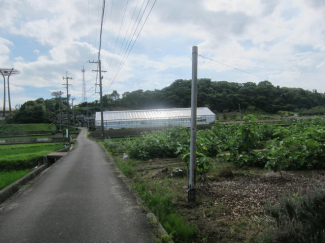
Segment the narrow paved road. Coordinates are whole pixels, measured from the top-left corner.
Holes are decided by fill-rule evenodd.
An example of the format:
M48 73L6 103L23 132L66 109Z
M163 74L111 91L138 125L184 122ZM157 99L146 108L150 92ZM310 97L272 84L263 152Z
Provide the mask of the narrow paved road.
M22 190L18 195L1 205L0 210L0 242L5 243L51 243L69 242L110 243L147 243L154 241L144 213L136 203L135 199L114 171L113 163L107 159L103 150L97 143L91 141L86 138L86 129L83 129L78 138L78 147L52 166L33 183Z

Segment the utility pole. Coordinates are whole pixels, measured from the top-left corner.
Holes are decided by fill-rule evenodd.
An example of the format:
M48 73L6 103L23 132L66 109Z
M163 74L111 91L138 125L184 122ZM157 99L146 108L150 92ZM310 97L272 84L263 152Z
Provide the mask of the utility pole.
M59 93L60 91L59 96L59 110L60 124L60 130L62 129L61 125L62 127L62 116L61 105L63 109L62 102L61 94L62 95L61 90L60 89Z
M85 70L83 66L83 69L80 71L84 74L81 75L83 75L82 84L82 102L86 102L86 92L85 77Z
M74 128L75 126L75 118L74 107L73 103L75 99L75 98L70 99L72 100L72 109L73 123Z
M98 63L98 70L93 70L91 71L98 72L99 72L99 79L100 93L99 91L100 97L100 104L101 120L101 136L104 140L104 124L103 111L103 107L102 90L102 78L103 80L102 72L107 72L102 70L101 69L101 60L99 59L98 61L94 61L90 62L89 60L89 63Z
M70 84L69 83L69 79L73 79L72 77L68 77L67 74L68 73L66 70L66 76L62 78L65 80L66 80L66 84L62 84L66 86L67 98L67 104L68 110L67 114L68 120L68 139L70 136L70 112L69 97L69 88L68 88Z
M89 110L87 98L86 91L85 76L85 71L84 66L82 70L81 70L83 74L82 90L82 102L87 102L87 116L86 114L87 120L87 128L89 128ZM84 122L83 125L84 127Z
M102 81L103 77L102 76L102 72L107 72L101 70L101 60L100 56L101 52L102 36L103 25L104 19L105 9L105 5L106 1L104 0L103 0L102 11L101 21L100 32L99 44L98 57L98 61L96 62L92 62L88 61L91 63L98 63L98 69L100 70L92 70L98 72L99 72L100 88L100 101L101 119L101 136L104 140L104 125L103 114L103 110L102 91Z
M195 190L196 168L196 137L197 129L196 125L197 115L197 79L198 47L193 45L192 50L192 71L191 104L191 130L190 153L189 175L188 188L188 202L194 202L195 200Z

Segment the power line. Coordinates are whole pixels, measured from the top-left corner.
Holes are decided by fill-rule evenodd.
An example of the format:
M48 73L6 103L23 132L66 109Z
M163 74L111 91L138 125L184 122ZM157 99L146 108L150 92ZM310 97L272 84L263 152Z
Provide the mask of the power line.
M128 0L126 4L126 5L123 16L119 30L116 40L114 48L112 55L113 55L115 54L116 46L118 42L120 34L121 29L123 24L126 12L128 6L129 0ZM110 61L108 68L110 68L110 65L113 58L111 58Z
M126 47L130 46L127 44L131 42L133 37L132 34L132 33L135 28L137 22L141 13L141 11L144 5L146 0L143 0L142 6L141 6L135 21L134 20L133 25L131 29L130 34L126 33L124 40L126 39L127 40L125 44ZM117 70L116 68L117 71L119 67L122 62L127 48L124 48L124 42L126 41L123 41L123 44L122 44L118 54L119 58L121 55L121 51L123 56L121 59L122 60L115 61L115 66L117 66ZM115 72L109 72L111 73L110 80L113 77ZM131 20L130 24L132 22L132 18ZM149 0L148 1L149 3ZM138 5L138 2L137 3ZM134 12L135 14L135 11Z
M140 30L129 51L127 54L127 55L123 63L118 71L115 76L110 85L114 82L117 76L124 65L126 60L127 60L127 59L135 44L142 30L148 19L157 0L155 0L145 20Z
M88 36L89 50L89 60L90 58L90 51L91 53L90 49L91 51L90 38L90 27L89 12L89 0L88 1L88 16L87 14L88 20Z
M200 55L198 55L204 59L207 59L218 63L225 66L235 69L239 71L244 72L248 74L256 76L260 78L262 79L260 80L268 80L270 79L266 79L256 74L249 72L246 71L235 67L228 64L223 63L219 61L217 61L211 58L204 56ZM254 67L256 68L269 70L278 71L287 72L291 72L286 70L282 70L272 69L264 68ZM287 85L294 85L286 82L280 81L276 81L279 83L281 83ZM293 72L297 72L295 71L290 71ZM255 68L253 67L252 67L250 68Z
M111 5L109 17L108 24L108 29L110 29L111 21L113 6L114 0L111 0ZM107 35L106 42L105 46L107 46L108 41L109 37L109 35Z
M100 1L102 0L98 0L98 4L97 15L97 24L101 23L100 22ZM95 41L94 46L97 46L98 30L96 27L95 37Z
M137 2L133 12L132 16L130 20L130 22L127 29L125 33L125 36L124 36L122 44L118 55L120 55L121 50L124 45L124 43L127 38L126 38L128 34L128 32L130 28L131 24L133 20L133 18L135 14L139 1L140 0L137 0Z
M249 72L246 71L232 66L221 62L219 61L217 61L211 58L203 56L199 54L199 56L205 59L208 59L209 60L220 64L231 68L239 71L244 72L248 74L256 76L260 78L263 78L261 77L260 76L253 73Z

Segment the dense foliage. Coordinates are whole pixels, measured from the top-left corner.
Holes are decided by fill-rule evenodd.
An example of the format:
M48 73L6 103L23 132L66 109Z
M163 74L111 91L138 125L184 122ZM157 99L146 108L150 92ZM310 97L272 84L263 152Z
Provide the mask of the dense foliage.
M288 112L298 112L302 115L325 115L325 94L316 92L317 90L310 91L299 88L291 88L275 86L270 81L262 81L257 84L252 82L243 83L239 83L223 81L212 81L209 79L198 79L198 106L205 107L209 107L213 112L220 113L234 112L234 111L247 113L262 112L273 113L285 111ZM160 90L144 91L140 89L132 92L126 92L121 95L115 90L109 94L104 94L102 99L104 110L140 109L167 108L185 108L190 107L191 97L191 80L186 80L180 79L175 81L170 85ZM67 98L63 96L63 92L58 91L51 94L55 98L47 99L40 98L34 101L27 101L5 119L7 123L41 123L46 122L65 123L67 119ZM74 117L78 124L78 117L88 117L100 110L100 102L96 100L92 102L84 102L72 107L73 99L70 98L70 118Z
M276 171L280 171L286 169L325 169L325 120L317 118L310 120L302 120L289 123L284 126L271 124L262 124L257 122L253 116L246 116L243 124L231 124L223 125L218 123L210 129L197 131L197 159L198 165L205 166L205 157L217 157L220 161L229 162L241 166L256 166L269 169ZM190 132L188 128L180 127L176 127L168 129L149 133L144 133L141 137L127 141L123 144L109 140L105 142L108 149L119 146L120 151L126 150L130 157L145 160L152 158L177 157L185 158L189 151L190 139Z
M275 86L270 81L263 81L257 84L252 82L244 83L239 83L223 81L212 81L209 79L198 79L198 106L204 106L208 107L215 112L240 111L242 110L247 112L262 111L273 113L280 111L297 111L304 112L309 109L316 108L307 114L324 114L325 99L325 95L314 90L313 92L299 88L291 88ZM131 92L126 92L121 96L115 91L111 94L104 95L103 101L105 107L114 106L122 106L134 109L143 109L169 107L190 107L191 91L191 80L186 80L180 79L175 81L169 86L160 90L147 91L139 90Z

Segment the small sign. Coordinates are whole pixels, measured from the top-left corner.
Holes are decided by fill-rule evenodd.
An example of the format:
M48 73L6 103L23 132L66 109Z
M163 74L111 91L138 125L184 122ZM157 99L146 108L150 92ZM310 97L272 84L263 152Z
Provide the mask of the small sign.
M66 138L68 138L68 133L69 135L68 130L68 129L66 129Z

